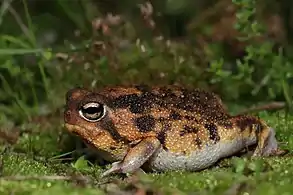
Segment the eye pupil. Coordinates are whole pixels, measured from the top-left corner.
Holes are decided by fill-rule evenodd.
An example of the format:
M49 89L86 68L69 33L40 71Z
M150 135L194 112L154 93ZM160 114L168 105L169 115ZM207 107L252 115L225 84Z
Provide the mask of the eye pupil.
M87 120L92 122L100 120L103 116L104 116L105 112L104 106L98 103L88 103L81 107L81 108L79 112L82 117Z
M100 112L99 108L95 107L90 107L88 108L83 108L83 112L90 114L94 114L98 112Z

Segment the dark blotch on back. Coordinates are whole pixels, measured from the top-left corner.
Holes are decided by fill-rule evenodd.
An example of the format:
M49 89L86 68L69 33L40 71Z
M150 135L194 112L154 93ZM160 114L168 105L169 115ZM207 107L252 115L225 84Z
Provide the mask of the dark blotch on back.
M180 136L184 136L185 134L192 133L197 133L198 131L198 129L197 128L186 125L185 125L183 129L183 130L180 131Z
M133 113L143 113L148 105L148 103L144 101L143 100L138 94L129 94L131 95L126 95L120 96L113 100L112 104L111 106L115 108L125 108L129 107L130 111Z
M119 132L117 130L113 122L109 119L104 119L106 120L103 120L99 123L97 124L103 129L104 129L109 132L114 140L118 142L122 141L126 143L128 143L129 142L126 137L121 136Z
M131 94L129 95L123 95L116 98L112 101L112 105L110 106L117 108L125 108L131 105L131 104L139 101L139 96L136 94Z
M182 93L182 95L177 97L175 104L176 108L183 109L192 112L196 112L200 114L202 118L212 121L227 120L229 116L225 111L225 109L220 100L215 94L210 92L198 89L192 90L185 89L181 89Z
M134 122L136 126L140 132L145 132L152 131L154 129L155 125L156 122L154 117L150 115L146 115L144 116L139 117L133 120L135 120Z
M202 142L200 138L198 137L196 137L195 140L195 142L199 149L201 148L202 144Z
M131 104L129 108L130 112L134 113L135 114L141 113L145 112L146 108L148 105L146 102L139 102Z
M167 131L171 128L171 125L169 123L165 123L164 125L163 123L163 126L161 130L157 135L157 137L160 142L165 150L167 149L165 145L166 135Z
M156 100L156 104L157 104L163 107L167 107L169 108L174 106L178 100L178 98L175 93L173 93L172 89L167 87L161 87L159 90L159 96L158 94Z
M175 111L171 111L170 115L169 116L171 119L176 120L180 120L181 119L181 115L177 112Z
M213 140L214 142L215 143L219 141L220 139L218 132L217 127L215 124L209 123L211 124L205 124L205 128L209 131L209 136L210 140Z
M141 94L137 94L123 95L116 98L109 104L114 108L125 108L129 107L130 112L137 114L141 114L147 112L152 108L156 98L155 95L150 92L145 88L141 89L140 87L141 92L142 91L144 92Z
M249 127L251 131L252 129L252 125L257 124L259 124L259 121L254 117L244 117L246 116L242 117L238 120L237 119L236 124L240 129L242 131L243 131L248 127ZM260 126L259 128L261 129L262 127Z
M199 123L196 117L188 115L187 115L183 117L186 118L184 119L191 121L196 121L194 122Z

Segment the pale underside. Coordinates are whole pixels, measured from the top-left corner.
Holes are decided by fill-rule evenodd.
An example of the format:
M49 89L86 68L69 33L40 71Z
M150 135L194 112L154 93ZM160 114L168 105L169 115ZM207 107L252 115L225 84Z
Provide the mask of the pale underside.
M178 154L166 151L161 146L152 156L148 162L148 166L151 170L159 172L177 170L198 171L206 168L212 165L220 159L225 157L230 156L238 152L251 145L256 144L256 138L239 139L235 139L230 141L220 142L208 146L204 146L201 150L193 151L190 155L186 155Z

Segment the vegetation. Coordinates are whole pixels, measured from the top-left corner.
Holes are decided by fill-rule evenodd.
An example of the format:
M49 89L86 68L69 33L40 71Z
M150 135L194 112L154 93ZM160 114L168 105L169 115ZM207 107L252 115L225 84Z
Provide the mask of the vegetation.
M221 95L232 113L237 113L244 109L253 105L275 103L283 108L278 111L264 111L255 113L262 117L277 130L277 137L283 148L293 150L293 139L289 137L292 130L293 59L292 52L292 25L291 1L221 0L196 0L133 1L71 0L70 2L61 0L44 1L30 0L1 0L0 5L0 140L1 144L0 167L0 193L5 194L36 194L40 193L79 194L102 194L107 193L118 194L119 190L131 193L178 194L190 193L195 194L287 194L292 193L291 185L293 172L291 154L280 158L253 159L236 157L222 161L216 166L199 173L172 172L164 174L148 174L122 180L114 176L110 182L99 179L100 173L106 168L85 157L78 140L64 131L62 113L65 92L75 85L95 88L110 85L136 83L159 84L179 84L191 87L199 87L216 92Z

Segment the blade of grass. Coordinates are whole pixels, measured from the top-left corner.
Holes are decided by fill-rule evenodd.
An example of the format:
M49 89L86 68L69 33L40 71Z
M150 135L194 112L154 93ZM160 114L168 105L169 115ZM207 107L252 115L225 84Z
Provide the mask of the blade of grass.
M49 82L46 75L43 63L44 63L43 61L41 62L39 62L38 65L41 75L42 79L45 89L47 97L51 96L50 95L49 88Z
M290 112L292 112L293 108L292 106L293 102L291 98L293 96L291 96L289 87L288 83L284 80L282 80L282 83L283 93L288 106Z
M69 7L67 1L59 0L57 2L61 7L70 20L72 20L77 27L77 28L83 32L88 32L87 28L85 24L86 22L82 19L84 19L84 17L82 18L79 16L84 16L84 14L81 14L77 15L75 10L69 9L77 6L73 6ZM73 2L71 3L75 3L77 2Z
M40 48L38 49L0 49L0 55L17 55L32 54L43 53L44 51L45 50Z
M3 21L3 18L6 13L7 12L8 12L10 5L13 1L14 0L4 0L2 3L0 10L0 27Z
M61 158L65 156L69 155L75 152L76 151L71 151L69 152L68 152L58 155L52 157L48 159L48 161L61 160L58 158Z
M14 92L9 84L3 76L3 75L0 74L0 79L2 82L2 86L6 93L8 93L10 95L12 99L14 99L16 103L23 112L20 113L24 113L25 117L30 120L31 118L30 114L29 113L26 108L25 104L23 103L19 97L19 95L15 92Z
M39 103L37 95L33 82L34 82L33 79L27 77L28 80L31 87L31 91L33 96L34 101L34 105L38 108L39 107Z
M7 41L11 43L15 44L22 48L29 49L31 48L29 44L28 44L24 41L23 41L19 38L14 37L14 36L7 35L3 35L2 34L1 39L3 39L3 41Z
M19 26L25 36L29 39L30 39L30 32L29 30L22 20L21 16L19 16L19 15L15 9L11 6L9 7L8 8L8 9L10 13L14 18L16 22Z
M27 4L26 0L21 1L23 2L25 13L26 19L28 24L29 32L29 36L31 43L34 48L37 47L37 42L35 36L33 32L33 27L32 20L29 13Z

